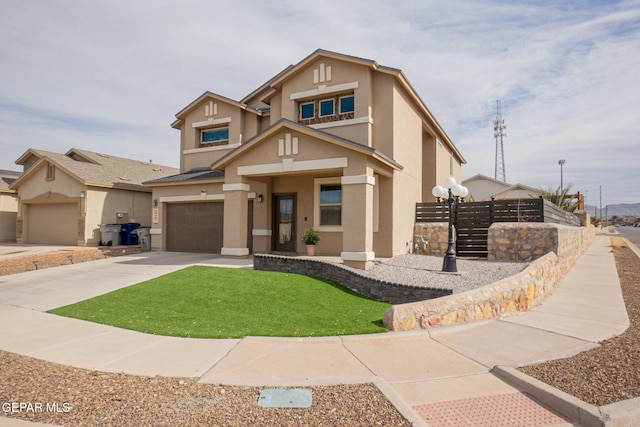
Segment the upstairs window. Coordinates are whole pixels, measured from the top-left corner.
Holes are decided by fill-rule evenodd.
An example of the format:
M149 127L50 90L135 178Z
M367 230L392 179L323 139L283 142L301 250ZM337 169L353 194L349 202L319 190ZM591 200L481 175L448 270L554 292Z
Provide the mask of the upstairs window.
M348 96L344 96L339 98L339 114L344 114L353 113L355 110L355 106L354 97L355 96L352 95Z
M299 112L299 121L307 125L336 121L354 119L355 107L355 100L354 93L343 93L332 96L325 95L321 98L303 101L298 104Z
M319 117L323 117L332 116L335 114L335 106L334 99L327 99L329 100L324 100L320 101L320 113Z
M313 102L307 102L309 103L304 103L300 105L300 119L303 120L309 120L315 118L315 103Z
M229 127L224 127L222 128L217 128L205 130L201 131L201 145L207 146L224 145L229 143Z

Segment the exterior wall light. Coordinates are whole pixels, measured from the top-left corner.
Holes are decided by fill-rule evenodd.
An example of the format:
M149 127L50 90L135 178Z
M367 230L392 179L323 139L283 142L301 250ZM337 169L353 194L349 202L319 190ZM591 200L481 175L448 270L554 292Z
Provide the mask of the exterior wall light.
M453 273L457 272L456 255L455 245L453 235L453 220L459 203L463 203L465 198L468 194L468 189L456 182L455 178L450 177L445 180L444 186L436 185L432 190L432 195L437 198L437 203L447 204L449 208L448 245L446 253L444 257L442 271Z
M262 203L263 201L263 195L261 194L260 193L257 197L257 201L258 203Z

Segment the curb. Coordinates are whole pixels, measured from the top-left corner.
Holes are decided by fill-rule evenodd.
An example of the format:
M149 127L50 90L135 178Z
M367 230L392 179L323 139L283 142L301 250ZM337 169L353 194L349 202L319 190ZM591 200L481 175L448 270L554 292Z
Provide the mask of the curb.
M498 377L524 392L534 397L543 403L575 421L582 427L619 427L636 425L640 417L640 398L634 398L599 407L592 405L558 389L519 371L515 367L503 366L495 366L491 372Z
M381 379L372 382L403 417L409 421L413 427L428 427L428 425L398 393L385 381Z

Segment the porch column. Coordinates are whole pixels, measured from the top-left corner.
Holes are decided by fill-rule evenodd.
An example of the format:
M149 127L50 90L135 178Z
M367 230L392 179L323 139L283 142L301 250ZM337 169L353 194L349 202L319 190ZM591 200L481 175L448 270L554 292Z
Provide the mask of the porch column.
M343 249L341 257L345 265L365 270L371 266L375 256L373 249L373 188L375 184L375 177L369 174L344 176L341 180L342 188L342 203Z
M249 255L249 250L247 246L248 197L250 187L248 183L244 182L223 184L224 200L224 215L223 246L220 253L224 256L235 257L243 257Z

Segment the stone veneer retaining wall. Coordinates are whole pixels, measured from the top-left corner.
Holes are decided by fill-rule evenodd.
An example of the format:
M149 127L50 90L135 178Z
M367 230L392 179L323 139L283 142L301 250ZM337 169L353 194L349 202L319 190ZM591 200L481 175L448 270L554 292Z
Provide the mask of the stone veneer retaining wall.
M595 237L595 228L589 224L585 227L573 227L554 224L536 223L495 223L489 229L489 251L492 260L534 261L520 273L492 284L466 292L430 300L392 306L384 313L383 320L385 327L393 331L430 328L463 323L475 320L498 318L525 311L539 303L558 281L571 267Z
M264 254L255 254L253 259L254 263L254 269L307 275L327 279L338 283L358 293L374 299L395 304L402 304L406 302L437 298L447 295L451 295L452 291L448 289L427 288L382 281L358 272L343 265L316 259L301 258Z
M444 256L448 246L448 222L439 222L437 223L415 223L414 228L414 253L419 254L438 256Z

